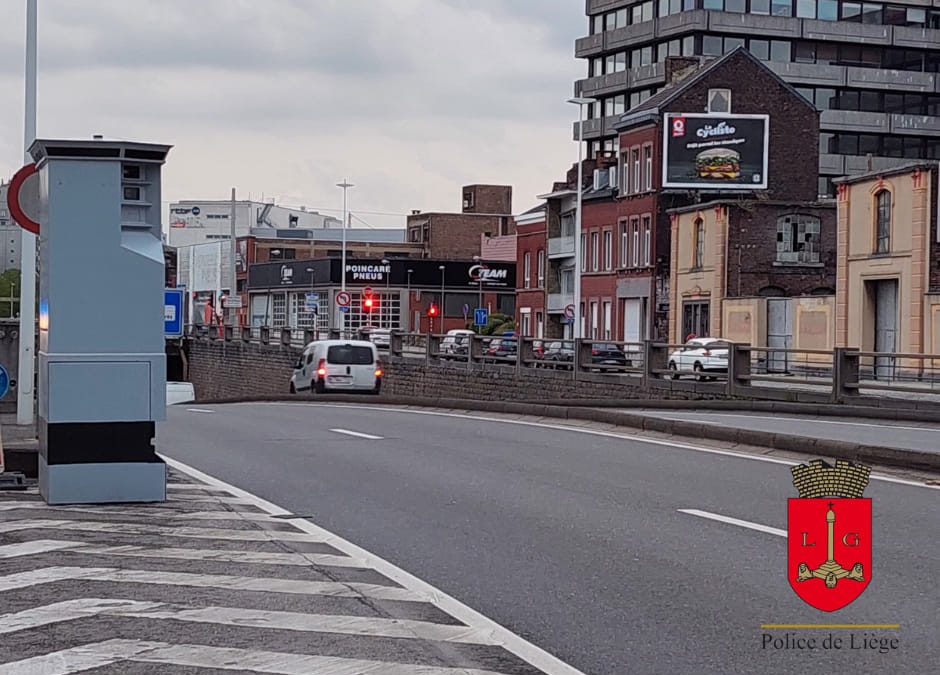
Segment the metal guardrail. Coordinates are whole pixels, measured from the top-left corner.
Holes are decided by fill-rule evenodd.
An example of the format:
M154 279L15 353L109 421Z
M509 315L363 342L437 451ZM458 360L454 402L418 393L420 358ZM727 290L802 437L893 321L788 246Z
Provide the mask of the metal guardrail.
M837 347L834 351L787 349L726 342L726 359L710 354L711 363L685 358L689 345L647 342L621 342L605 340L572 340L508 336L484 336L468 333L448 335L392 331L387 349L390 357L475 369L501 368L522 371L558 371L576 379L596 377L619 379L653 392L671 389L698 390L748 398L782 399L802 391L835 402L863 395L898 396L910 399L912 394L922 394L930 400L940 399L940 354L882 353ZM338 331L325 332L289 327L226 327L186 326L185 335L190 339L279 345L297 349L315 339L340 338ZM365 333L346 331L346 339L368 339Z

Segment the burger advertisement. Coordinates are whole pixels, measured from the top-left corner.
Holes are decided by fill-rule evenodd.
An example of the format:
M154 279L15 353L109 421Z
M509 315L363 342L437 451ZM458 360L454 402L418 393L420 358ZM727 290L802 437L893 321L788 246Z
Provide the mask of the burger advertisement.
M730 115L666 113L664 128L663 188L755 190L767 188L767 152L769 121L768 115Z

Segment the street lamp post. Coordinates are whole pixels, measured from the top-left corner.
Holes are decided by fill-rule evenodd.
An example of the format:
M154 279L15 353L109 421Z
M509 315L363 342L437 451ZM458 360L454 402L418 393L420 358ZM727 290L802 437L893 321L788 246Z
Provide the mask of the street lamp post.
M348 182L347 178L341 183L335 185L343 190L343 211L342 234L341 265L341 291L346 292L346 269L347 239L346 232L348 221L348 211L347 192L349 188L354 187L354 185ZM339 327L341 337L345 332L345 313L340 311L339 322Z
M583 136L584 106L593 103L595 99L584 97L575 97L566 102L578 105L579 113L578 136L579 137L578 148L577 195L574 250L575 252L574 285L574 317L573 338L578 339L583 338L581 300L582 257L581 237L582 217L583 179Z
M318 335L319 301L317 304L317 311L313 312L313 318L312 320L314 332L314 338L318 339ZM315 270L311 267L307 267L305 270L310 276L310 294L314 293ZM306 297L305 299L305 309L309 314L309 310L306 306Z
M410 313L411 293L410 295L411 283L411 277L414 271L413 269L408 269L406 275L407 273L406 290L406 304ZM410 325L410 320L408 321L409 329L413 330L415 327ZM420 323L418 327L418 331L420 331Z
M478 297L478 308L481 309L483 308L483 276L481 273L478 277L478 286L479 290ZM478 264L482 264L482 258L478 255L474 255L473 260Z
M441 333L444 333L446 311L445 306L445 277L446 265L440 265L439 268L441 272L441 299L440 316L441 318L440 323Z
M388 319L387 323L389 328L391 327L391 308L386 309L386 303L389 303L390 291L390 268L383 271L386 282L386 292L379 307L379 326L382 326L381 318L383 311L388 315ZM381 261L383 267L388 268L390 264L389 260L384 257Z

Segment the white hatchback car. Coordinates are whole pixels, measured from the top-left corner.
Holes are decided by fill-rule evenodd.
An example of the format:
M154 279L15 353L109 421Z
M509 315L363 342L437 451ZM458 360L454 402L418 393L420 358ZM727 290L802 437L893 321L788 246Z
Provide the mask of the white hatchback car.
M683 371L693 371L698 380L709 379L709 373L727 373L729 346L728 342L719 338L692 338L682 347L674 351L669 356L668 365L672 379L678 379Z
M313 342L307 345L295 366L290 382L290 393L312 390L317 393L334 392L362 392L378 394L380 390L383 372L376 347L371 341L345 340L326 340Z

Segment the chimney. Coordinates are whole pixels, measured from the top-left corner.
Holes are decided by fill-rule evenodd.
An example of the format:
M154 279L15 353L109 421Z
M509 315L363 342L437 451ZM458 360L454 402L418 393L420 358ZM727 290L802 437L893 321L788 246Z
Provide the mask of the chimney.
M701 64L699 57L685 56L670 56L666 58L664 67L666 86L677 84L696 71L697 71Z
M582 164L583 168L583 183L582 187L586 187L593 184L593 174L596 167L597 169L597 160L593 159L585 159ZM577 188L577 170L578 166L576 162L566 175L567 183L568 187Z

